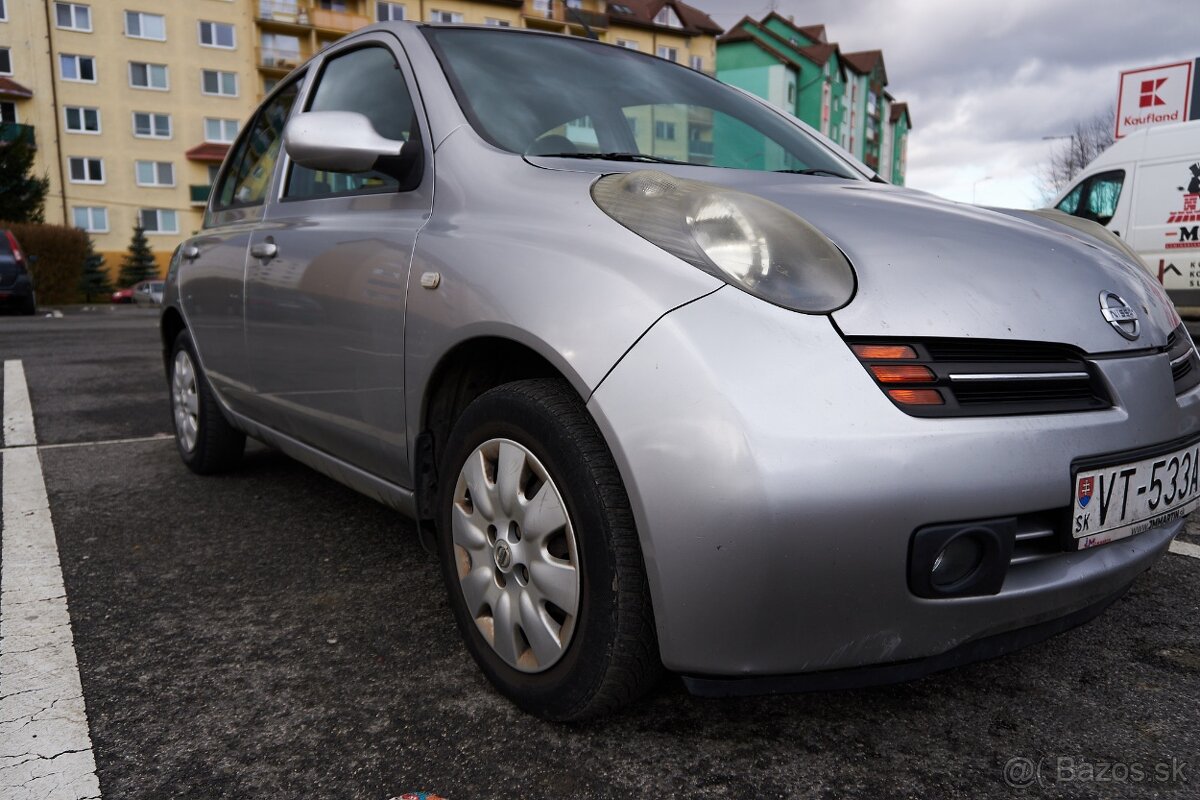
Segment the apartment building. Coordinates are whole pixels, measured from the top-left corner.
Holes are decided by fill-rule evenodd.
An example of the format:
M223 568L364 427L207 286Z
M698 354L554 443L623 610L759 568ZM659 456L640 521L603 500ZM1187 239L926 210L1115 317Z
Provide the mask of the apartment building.
M594 38L716 73L716 37L723 31L705 13L677 0L403 0L71 0L0 0L0 103L1 137L30 134L37 147L36 169L50 178L45 219L87 229L113 269L119 264L136 224L142 225L161 265L181 238L200 228L210 185L241 124L277 81L326 45L375 21L414 20L527 28ZM677 142L681 151L711 151L711 129L706 134L702 121L647 119L637 134Z
M162 262L181 238L199 227L208 185L240 123L254 107L260 88L254 80L254 29L241 4L227 0L196 0L186 3L146 1L44 2L37 0L0 0L0 67L5 67L0 93L4 119L27 127L37 147L36 168L50 179L45 215L48 222L73 224L89 231L112 268L117 265L138 223Z
M758 21L746 16L717 40L719 79L753 93L803 120L846 149L891 182L902 186L905 180L907 137L912 125L907 103L899 102L887 91L888 80L882 50L843 52L838 44L829 42L825 25L799 25L774 11Z

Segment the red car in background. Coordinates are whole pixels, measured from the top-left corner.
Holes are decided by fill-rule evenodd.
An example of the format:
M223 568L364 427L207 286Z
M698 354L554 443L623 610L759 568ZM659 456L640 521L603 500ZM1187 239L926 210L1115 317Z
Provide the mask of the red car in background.
M36 302L32 277L28 270L28 261L14 235L8 230L0 230L0 307L10 307L25 315L32 315L36 313Z
M134 301L134 289L130 287L116 290L111 294L111 302L118 304L132 304Z

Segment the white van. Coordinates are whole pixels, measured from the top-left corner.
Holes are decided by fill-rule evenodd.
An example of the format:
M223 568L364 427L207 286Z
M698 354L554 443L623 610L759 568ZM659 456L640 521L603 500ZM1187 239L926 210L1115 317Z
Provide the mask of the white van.
M1158 126L1136 131L1115 143L1093 161L1054 202L1055 209L1098 222L1125 239L1142 258L1148 270L1160 280L1178 307L1200 307L1200 120Z

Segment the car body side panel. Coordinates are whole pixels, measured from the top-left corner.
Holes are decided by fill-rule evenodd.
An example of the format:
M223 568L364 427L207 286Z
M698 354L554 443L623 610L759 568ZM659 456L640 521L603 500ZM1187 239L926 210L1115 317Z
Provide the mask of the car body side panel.
M798 314L765 304L730 286L671 313L648 332L597 389L588 405L612 447L632 502L646 559L663 659L670 669L709 675L786 674L916 658L941 653L969 639L1065 615L1119 590L1159 555L1182 523L1088 551L1068 553L1011 572L999 596L923 601L908 591L906 569L910 534L920 526L1069 508L1072 501L1071 459L1166 442L1200 432L1200 390L1176 398L1166 354L1098 361L1119 406L1083 414L930 420L911 417L895 408L851 354L827 318Z
M514 156L491 149L468 128L459 128L437 150L434 216L419 234L410 279L406 333L406 386L410 442L420 433L422 405L428 381L442 358L462 341L489 336L511 339L532 348L553 364L585 399L623 354L661 315L724 284L671 256L617 224L595 206L588 193L594 175L540 171ZM436 289L422 288L418 283L425 272L441 276Z

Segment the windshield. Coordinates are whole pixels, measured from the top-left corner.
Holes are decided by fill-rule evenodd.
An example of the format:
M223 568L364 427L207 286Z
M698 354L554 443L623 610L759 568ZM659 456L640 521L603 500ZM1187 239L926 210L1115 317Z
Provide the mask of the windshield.
M795 124L739 92L687 67L629 50L575 38L477 29L424 28L466 115L479 134L497 147L520 154L671 162L752 170L810 171L846 177L860 177L847 164Z

